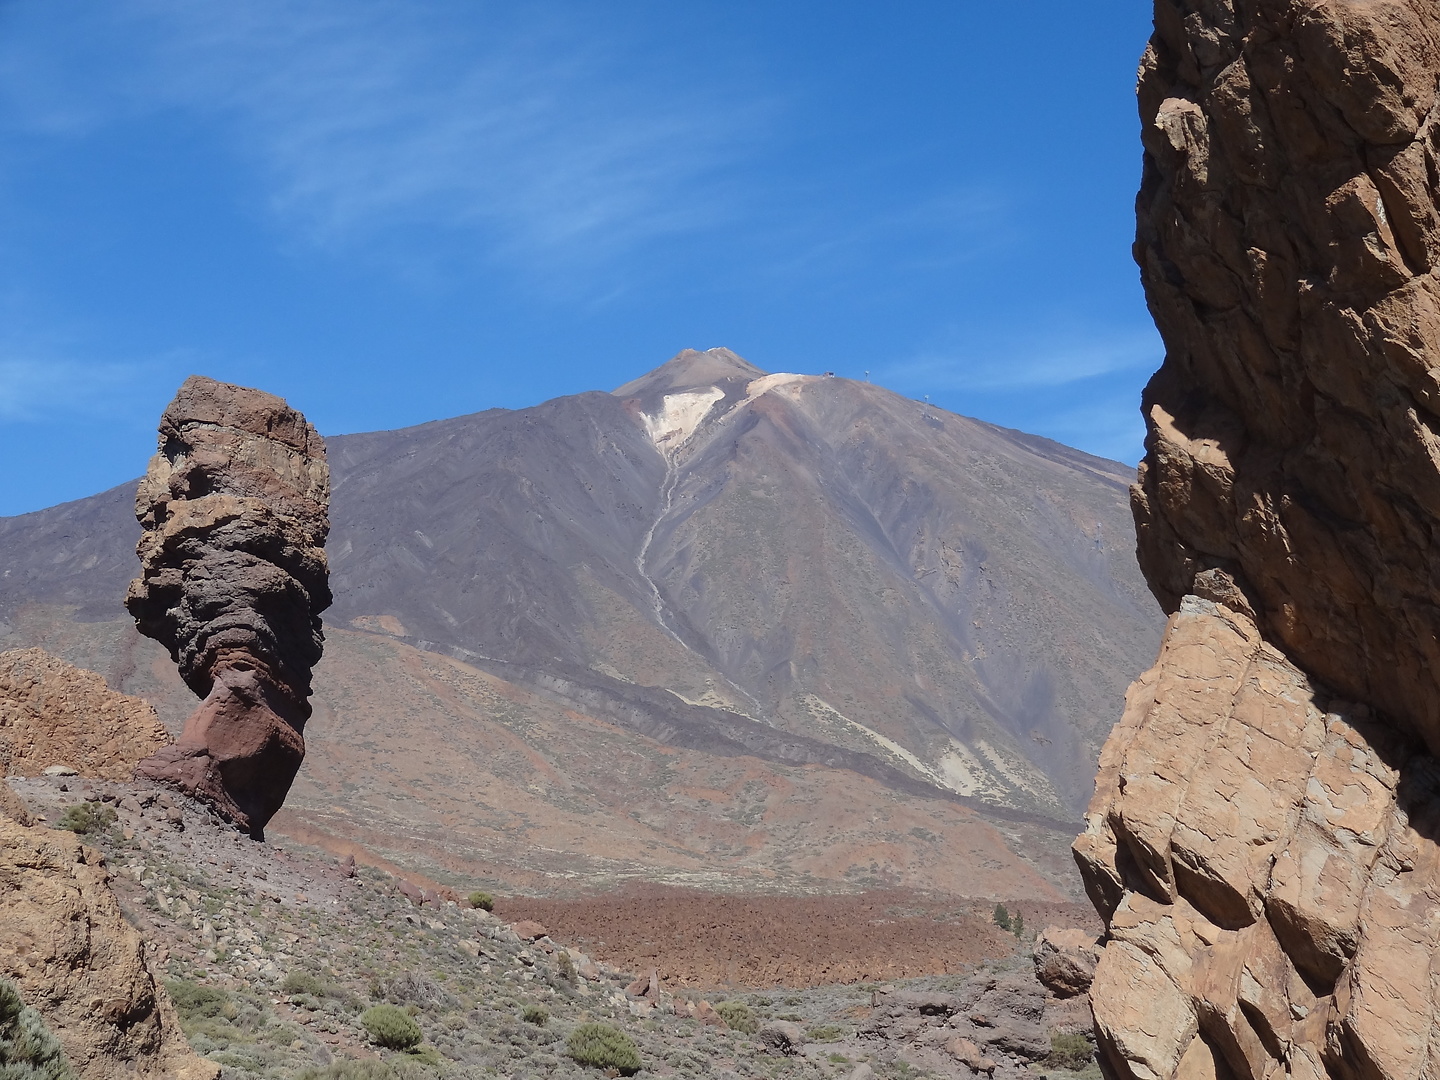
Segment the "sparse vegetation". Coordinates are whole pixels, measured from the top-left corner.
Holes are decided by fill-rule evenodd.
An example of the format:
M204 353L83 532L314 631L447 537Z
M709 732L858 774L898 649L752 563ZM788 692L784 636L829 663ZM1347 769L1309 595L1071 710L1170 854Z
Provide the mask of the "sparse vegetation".
M319 978L312 973L301 970L288 972L281 984L281 990L287 994L303 994L318 998L324 996L324 987Z
M523 1021L539 1026L544 1026L548 1021L550 1017L549 1011L543 1006L536 1004L527 1004L522 1009L521 1016Z
M1075 1071L1080 1071L1089 1065L1093 1056L1093 1048L1086 1037L1079 1033L1056 1034L1051 1035L1051 1052L1044 1063L1047 1067Z
M563 949L558 952L557 963L557 970L561 979L568 983L572 984L576 983L577 975L574 963L567 951Z
M415 1020L403 1010L391 1004L381 1004L366 1010L360 1017L360 1023L375 1044L393 1050L409 1050L419 1045L424 1035Z
M405 1063L373 1060L343 1060L321 1068L307 1069L297 1075L296 1080L419 1080L422 1073Z
M1007 931L1012 931L1011 917L1006 906L1002 903L996 903L992 918L996 926Z
M730 1028L736 1031L747 1034L754 1034L759 1028L759 1022L750 1009L745 1003L736 999L729 999L718 1003L714 1006L717 1012Z
M0 978L0 1080L76 1080L60 1045L35 1011L25 1006L14 983Z
M840 1026L829 1024L809 1027L804 1034L812 1041L822 1043L836 1042L844 1038L845 1032Z
M469 893L468 902L472 908L488 911L493 911L494 899L492 895L485 891L477 890Z
M81 835L87 835L102 832L116 822L117 816L115 809L107 804L96 802L82 802L69 807L59 819L56 827L71 831Z
M579 1024L572 1032L567 1042L566 1054L580 1064L608 1070L614 1068L620 1075L631 1076L641 1069L641 1060L635 1043L628 1035L609 1024L592 1022Z

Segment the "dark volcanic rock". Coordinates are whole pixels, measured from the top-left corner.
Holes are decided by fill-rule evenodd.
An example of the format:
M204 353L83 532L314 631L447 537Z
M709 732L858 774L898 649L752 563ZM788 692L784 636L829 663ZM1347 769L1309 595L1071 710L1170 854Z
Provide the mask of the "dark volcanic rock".
M159 448L136 495L136 514L145 530L137 548L143 572L131 585L125 602L140 631L167 646L188 686L203 700L176 743L140 763L136 772L204 797L238 825L257 835L282 804L304 755L303 727L310 714L310 672L324 648L320 614L331 602L324 545L328 530L329 474L323 441L303 416L272 395L192 375L162 416Z

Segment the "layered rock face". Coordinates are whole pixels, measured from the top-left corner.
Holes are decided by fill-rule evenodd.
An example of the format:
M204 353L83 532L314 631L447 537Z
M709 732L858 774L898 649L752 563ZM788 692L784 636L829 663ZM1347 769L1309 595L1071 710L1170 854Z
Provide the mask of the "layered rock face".
M215 1080L220 1067L195 1055L186 1041L171 1003L146 963L144 941L124 919L108 886L108 874L99 853L84 847L73 834L24 825L4 812L17 801L0 779L0 963L0 974L15 981L25 1002L37 1010L60 1041L77 1075L86 1080Z
M112 691L98 674L74 666L37 648L0 652L0 774L37 776L48 766L68 765L87 777L116 780L128 779L137 763L172 741L151 705L141 699Z
M136 513L145 530L137 548L143 572L131 585L125 602L140 631L167 646L188 686L203 699L176 743L142 762L136 774L169 783L206 800L256 838L284 800L304 755L303 727L310 714L310 672L324 648L320 614L331 602L324 545L328 529L329 474L323 441L303 416L272 395L195 376L186 380L160 420L160 446L137 493Z
M1146 155L1136 251L1152 312L1168 346L1165 363L1146 390L1147 454L1133 497L1142 569L1171 617L1157 665L1131 687L1124 717L1109 739L1076 857L1110 933L1090 992L1105 1071L1120 1078L1325 1076L1372 1080L1436 1075L1440 1059L1440 689L1440 564L1434 539L1440 520L1440 175L1435 89L1440 66L1440 6L1418 0L1160 0L1139 86Z

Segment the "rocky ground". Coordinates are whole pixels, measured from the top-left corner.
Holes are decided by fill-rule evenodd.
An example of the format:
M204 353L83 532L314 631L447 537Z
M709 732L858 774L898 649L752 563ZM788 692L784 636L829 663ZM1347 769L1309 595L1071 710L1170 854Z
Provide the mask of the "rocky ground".
M159 787L60 776L9 781L34 814L56 825L79 804L96 823L84 838L105 854L122 908L149 941L154 965L165 974L190 1042L234 1079L345 1077L577 1077L602 1075L566 1056L567 1036L581 1022L604 1021L629 1034L639 1048L643 1075L711 1077L972 1077L980 1070L1002 1080L1071 1075L1074 1033L1089 1030L1079 999L1057 1002L1036 982L1027 949L954 963L950 974L793 988L672 986L611 963L597 946L595 958L535 927L437 897L416 906L405 883L378 869L350 866L318 851L251 842L198 806ZM425 1035L422 1045L410 1054L379 1050L358 1021L366 1007L389 1001L411 1013ZM738 1002L753 1022L724 1026L702 1000L733 1016ZM1055 1056L1051 1036L1071 1034L1071 1056Z

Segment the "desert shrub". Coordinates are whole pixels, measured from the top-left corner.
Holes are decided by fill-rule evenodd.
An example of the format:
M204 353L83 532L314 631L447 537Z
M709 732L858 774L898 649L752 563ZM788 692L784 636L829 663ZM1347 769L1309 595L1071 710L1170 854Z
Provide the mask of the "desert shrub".
M550 1017L548 1010L543 1006L536 1004L527 1004L522 1008L521 1017L525 1022L540 1026L546 1025Z
M572 984L576 982L577 974L574 963L567 950L562 949L558 951L557 965L559 977Z
M58 827L83 835L102 831L115 823L117 819L117 814L114 808L104 803L86 803L72 804L59 819Z
M754 1034L759 1028L759 1022L745 1003L734 999L718 1002L714 1007L717 1012L731 1029L747 1034Z
M625 1076L634 1075L642 1067L637 1046L627 1034L608 1024L591 1022L578 1025L572 1032L567 1042L566 1054L579 1064L614 1070Z
M492 895L486 892L479 890L475 890L467 897L472 908L482 909L486 911L493 911L494 899Z
M327 1066L307 1069L297 1075L296 1080L419 1080L422 1074L407 1063L372 1060L339 1060Z
M844 1030L837 1025L830 1024L826 1025L813 1026L807 1029L805 1033L810 1040L821 1043L837 1042L844 1038Z
M386 1048L400 1050L409 1050L421 1042L423 1034L419 1026L407 1013L393 1005L381 1004L367 1010L360 1016L360 1023L374 1043Z
M1022 913L1016 912L1011 919L1010 929L1017 938L1023 938L1025 931L1025 927Z
M325 995L325 986L317 976L310 972L299 970L293 970L286 974L281 984L281 991L287 994L303 994L318 998Z
M0 1080L75 1080L75 1074L71 1069L58 1042L36 1012L23 1004L16 986L11 981L0 979Z
M1078 1071L1090 1064L1092 1057L1092 1047L1084 1035L1079 1033L1057 1033L1051 1035L1051 1054L1044 1060L1047 1067Z
M192 1022L220 1017L234 1010L229 995L222 989L183 980L167 980L165 985L184 1025Z
M992 917L996 926L1008 931L1012 929L1011 918L1006 906L1002 903L996 903Z
M449 1003L449 997L437 982L422 972L413 970L406 970L383 983L383 997L394 1004L414 1004L425 1008L436 1009Z

